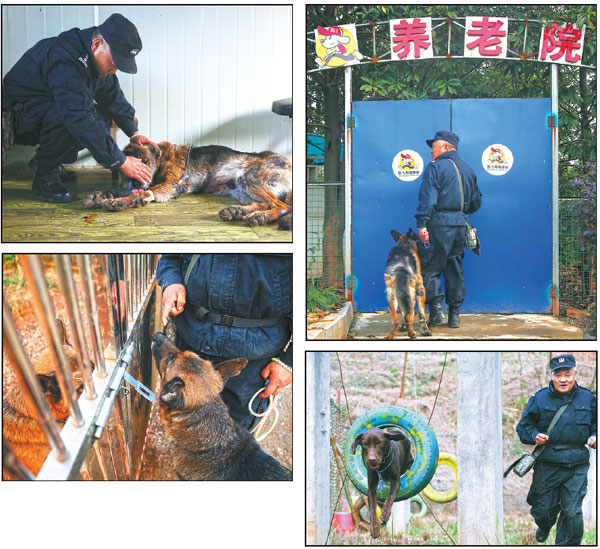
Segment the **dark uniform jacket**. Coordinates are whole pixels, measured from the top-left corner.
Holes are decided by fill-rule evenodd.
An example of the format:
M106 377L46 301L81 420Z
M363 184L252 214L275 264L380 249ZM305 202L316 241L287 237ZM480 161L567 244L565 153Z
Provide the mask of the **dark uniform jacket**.
M20 121L17 126L19 133L39 132L40 119L50 103L54 103L68 131L88 150L99 163L113 170L121 166L125 160L125 156L110 136L105 124L96 113L95 104L106 112L129 137L138 130L133 119L135 111L125 98L115 74L99 78L91 48L93 28L82 29L74 28L53 38L43 39L25 53L4 78L2 93L2 110L12 109L16 103L24 104Z
M449 159L453 160L461 173L464 192L464 206L462 211L467 214L475 213L481 206L482 197L473 171L459 156L456 150L451 150L441 155L429 163L423 173L423 178L419 194L419 203L416 216L418 229L433 226L465 226L465 219L460 209L460 191L456 171Z
M560 417L549 436L547 447L539 456L537 460L542 462L563 465L573 465L589 462L589 452L585 445L590 436L596 436L596 415L597 403L596 396L588 390L576 384L571 393L565 396L554 389L552 381L549 386L539 391L531 397L516 429L522 444L535 444L535 437L540 433L548 434L547 430L552 419L559 408L569 398L573 395L573 400ZM554 448L562 445L578 445L578 448Z
M292 365L292 344L283 355L281 351L289 341L292 329L292 257L288 254L202 254L192 269L186 287L186 304L182 313L174 318L178 333L191 347L205 354L230 358L238 357L252 359L267 357L279 357L285 364ZM183 284L191 254L164 254L159 261L157 271L157 281L163 290L171 284ZM281 322L276 325L259 327L230 327L199 320L195 317L195 310L201 305L214 313L254 319L281 318Z

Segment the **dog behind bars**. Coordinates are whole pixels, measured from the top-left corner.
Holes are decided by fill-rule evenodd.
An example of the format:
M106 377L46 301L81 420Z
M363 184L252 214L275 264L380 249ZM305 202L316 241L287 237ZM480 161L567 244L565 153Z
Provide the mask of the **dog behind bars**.
M20 462L32 475L37 476L49 452L50 448L42 431L29 409L22 393L16 383L4 387L3 394L3 438L9 445L13 452ZM33 368L51 412L59 427L63 427L69 415L68 405L61 393L57 380L54 362L49 349L38 358L33 364ZM73 380L76 390L81 394L83 386L75 350L67 340L65 327L61 320L57 320L63 343L63 349L69 366L72 372ZM12 480L11 476L3 469L3 479Z

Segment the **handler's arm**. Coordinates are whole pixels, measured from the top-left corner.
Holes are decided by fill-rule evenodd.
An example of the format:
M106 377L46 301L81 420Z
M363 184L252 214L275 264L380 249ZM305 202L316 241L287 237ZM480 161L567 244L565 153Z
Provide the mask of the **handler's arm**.
M62 62L55 65L49 69L47 77L49 85L53 95L55 105L65 126L84 148L88 148L95 160L111 170L117 170L125 161L125 156L111 137L106 126L96 115L94 108L94 100L87 86L84 75L79 71L77 67L67 62Z
M535 396L532 396L529 401L525 410L516 428L517 432L522 443L532 445L536 444L536 436L540 433L536 426L539 419L539 409L535 401Z
M156 273L157 281L163 291L163 303L162 318L163 326L167 324L169 314L175 316L183 312L186 298L186 292L183 283L183 272L182 272L184 257L180 254L163 254L159 260Z
M425 228L434 210L438 197L438 190L436 186L436 169L433 164L429 164L425 169L423 173L423 179L419 193L419 202L416 215L415 216L417 220L417 228L420 229Z

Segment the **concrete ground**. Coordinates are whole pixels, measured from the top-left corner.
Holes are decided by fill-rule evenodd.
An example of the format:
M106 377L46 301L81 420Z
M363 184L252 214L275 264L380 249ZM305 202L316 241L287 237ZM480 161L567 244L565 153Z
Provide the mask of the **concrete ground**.
M437 326L432 329L432 339L448 340L583 340L583 334L582 330L551 315L543 314L460 314L461 325L459 329L452 329L447 326ZM390 314L377 312L354 312L354 320L349 330L348 339L383 339L388 334L391 323ZM409 340L405 332L398 332L395 340ZM430 337L420 337L418 319L415 323L418 339L428 340Z

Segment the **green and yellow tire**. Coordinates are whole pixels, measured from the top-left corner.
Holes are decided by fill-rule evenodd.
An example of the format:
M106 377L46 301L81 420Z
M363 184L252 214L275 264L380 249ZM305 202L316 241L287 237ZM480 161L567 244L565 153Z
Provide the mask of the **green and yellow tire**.
M423 490L423 495L427 497L430 500L437 503L447 503L453 501L457 498L457 457L448 453L439 453L438 465L447 465L454 471L454 482L452 487L445 491L438 491L429 483Z
M361 447L357 448L356 453L352 453L351 448L354 439L361 433L373 427L385 428L396 428L404 431L411 440L414 452L414 461L411 467L401 478L400 488L394 500L399 501L408 499L422 491L424 487L428 485L435 472L439 453L437 440L433 431L422 416L410 410L401 407L385 406L373 409L360 416L352 425L345 439L343 457L344 465L351 481L358 491L364 494L368 494L367 470L363 463ZM379 501L384 502L389 492L389 484L381 480L377 489L377 497Z

